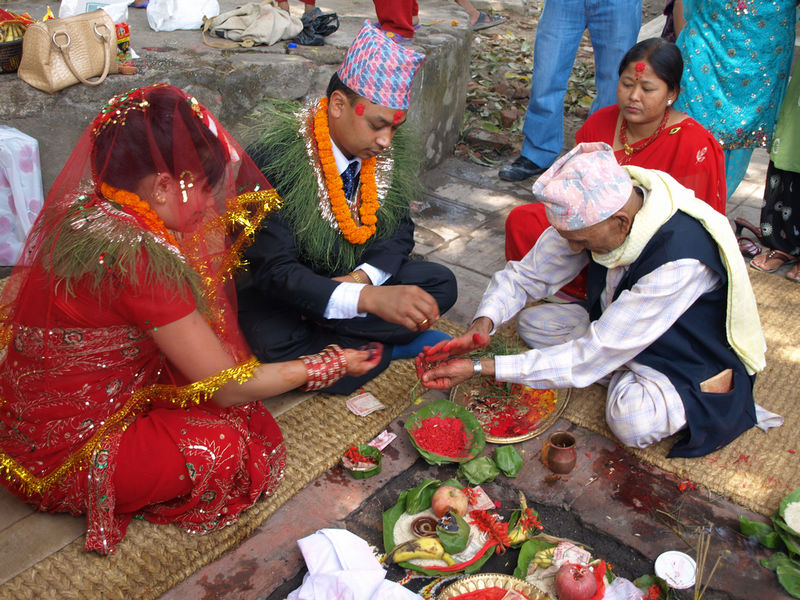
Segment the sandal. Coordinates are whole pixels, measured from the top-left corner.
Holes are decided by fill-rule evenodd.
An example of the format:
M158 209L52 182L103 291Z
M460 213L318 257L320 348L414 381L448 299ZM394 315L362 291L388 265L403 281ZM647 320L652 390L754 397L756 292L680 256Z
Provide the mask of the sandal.
M798 262L798 258L781 251L773 249L758 255L750 261L750 266L759 271L770 273L774 272L784 265L789 264L793 264ZM758 259L763 256L764 258L761 265L757 264Z
M755 235L758 241L763 242L763 239L761 229L747 220L738 216L734 221L735 232L737 237L741 236L742 229L746 229Z
M790 269L786 274L785 277L790 280L796 282L800 283L800 264L797 264Z
M761 246L750 238L743 236L739 236L741 237L737 237L738 246L741 253L743 255L750 258L757 256L762 250Z
M483 11L480 10L478 18L472 28L473 31L478 31L501 24L507 21L506 17L494 15L490 15Z

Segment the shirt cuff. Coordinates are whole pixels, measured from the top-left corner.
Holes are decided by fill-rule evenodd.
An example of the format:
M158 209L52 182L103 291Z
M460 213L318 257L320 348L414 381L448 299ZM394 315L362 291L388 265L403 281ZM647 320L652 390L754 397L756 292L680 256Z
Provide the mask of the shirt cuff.
M367 284L362 284L350 282L341 282L334 290L330 298L323 316L327 319L347 319L367 316L366 312L358 313L358 303L361 291Z
M373 285L379 286L386 282L392 275L383 271L367 263L364 263L355 268L353 271L362 270L366 273Z

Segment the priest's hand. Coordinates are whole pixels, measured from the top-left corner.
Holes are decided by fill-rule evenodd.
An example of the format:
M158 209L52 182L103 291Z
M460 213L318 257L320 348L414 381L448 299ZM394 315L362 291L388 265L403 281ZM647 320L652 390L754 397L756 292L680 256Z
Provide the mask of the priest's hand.
M412 331L423 331L431 327L440 317L437 301L430 294L418 286L408 285L374 286L368 285L362 289L359 299L358 308L360 312L366 312L377 316L385 321L401 325Z
M427 388L445 390L453 387L469 379L473 376L474 368L472 360L459 358L455 358L423 371L420 376L422 384ZM418 373L419 374L420 357L417 357Z
M445 360L452 356L464 354L487 346L490 341L490 337L489 333L493 326L491 320L485 317L479 317L462 336L448 340L444 340L431 347L426 347L421 356L424 363L433 363Z

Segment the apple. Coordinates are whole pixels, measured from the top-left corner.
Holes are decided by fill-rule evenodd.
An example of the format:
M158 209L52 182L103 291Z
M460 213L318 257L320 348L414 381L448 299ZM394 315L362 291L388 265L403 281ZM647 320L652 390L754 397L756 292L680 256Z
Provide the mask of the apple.
M448 485L441 485L433 494L431 502L433 511L439 519L449 511L451 511L463 517L466 515L468 508L468 499L465 493L461 490L455 487Z
M586 600L594 596L597 590L597 582L592 571L588 567L578 564L572 563L568 563L561 566L555 576L554 581L554 586L556 594L559 600Z

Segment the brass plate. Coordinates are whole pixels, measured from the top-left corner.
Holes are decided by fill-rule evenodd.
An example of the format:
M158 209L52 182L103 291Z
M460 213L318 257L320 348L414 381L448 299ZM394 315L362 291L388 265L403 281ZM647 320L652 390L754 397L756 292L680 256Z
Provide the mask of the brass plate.
M464 577L447 586L438 596L436 600L446 600L455 599L460 595L479 590L495 587L507 590L514 590L526 595L531 600L549 600L548 596L526 581L509 575L492 573L477 574Z
M551 427L564 411L571 395L571 388L551 390L556 394L556 405L553 411L539 421L534 429L524 434L511 437L502 437L493 435L487 432L484 424L491 416L491 409L480 402L481 386L481 379L474 379L457 386L450 391L450 400L465 408L475 416L483 428L487 442L498 444L512 444L528 440L539 435ZM507 400L514 401L513 398ZM526 386L522 387L530 389Z

